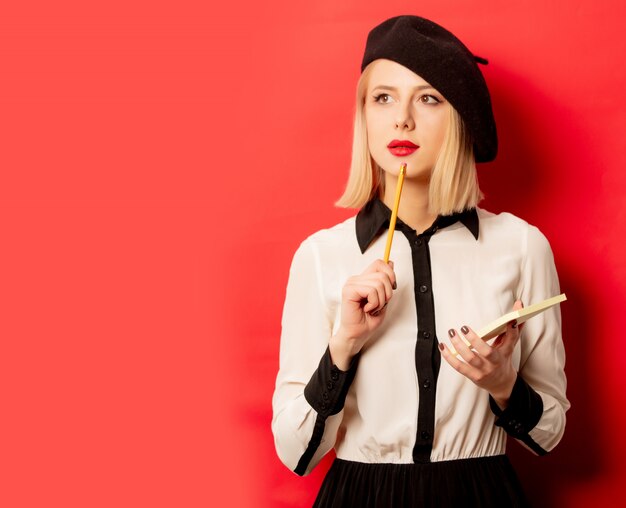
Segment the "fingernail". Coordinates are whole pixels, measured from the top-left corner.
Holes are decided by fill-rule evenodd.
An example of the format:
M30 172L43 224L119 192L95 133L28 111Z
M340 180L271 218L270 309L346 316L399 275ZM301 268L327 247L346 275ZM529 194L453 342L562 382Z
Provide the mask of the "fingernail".
M378 316L380 314L380 310L377 310L370 313L373 316Z
M461 329L462 333L465 334L469 333L469 328L466 326L462 326Z
M439 343L438 346L440 350L440 351L444 351L444 347L443 344Z
M516 328L517 326L517 321L515 321L517 320L513 321L511 326L513 327L511 328Z
M396 281L394 281L392 286L393 290L396 290L397 289L397 285Z
M454 329L450 329L448 332L450 338L454 337L455 333L456 333Z

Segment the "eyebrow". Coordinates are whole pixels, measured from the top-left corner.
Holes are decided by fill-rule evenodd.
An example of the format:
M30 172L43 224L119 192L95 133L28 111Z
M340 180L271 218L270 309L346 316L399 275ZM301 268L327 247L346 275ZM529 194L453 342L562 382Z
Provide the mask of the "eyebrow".
M380 89L383 90L397 91L397 88L391 86L385 85L376 85L372 90ZM420 90L431 89L436 90L435 88L430 85L421 85L414 87L413 90Z

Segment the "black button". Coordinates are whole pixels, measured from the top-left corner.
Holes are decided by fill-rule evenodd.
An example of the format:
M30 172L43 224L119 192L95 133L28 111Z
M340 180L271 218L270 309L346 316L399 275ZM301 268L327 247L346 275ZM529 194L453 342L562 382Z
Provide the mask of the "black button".
M422 431L421 434L422 441L423 440L429 440L431 436L430 437L430 433L426 431Z
M419 287L419 291L422 293L424 293L428 291L428 286L424 285L422 285Z
M519 434L523 433L523 427L521 423L517 423L514 427L515 432Z
M422 331L422 335L424 339L429 339L431 335L430 334L428 331L424 331L423 333Z
M422 384L423 388L427 389L430 387L430 383L431 384L429 379L425 379Z
M328 390L332 390L334 387L334 383L332 381L328 381L326 386Z
M323 396L324 401L327 401L329 398L329 394L327 392L323 392L322 398Z
M421 238L418 238L415 242L415 243L417 246L421 246L423 242Z
M336 381L338 379L339 375L336 371L333 371L331 374L331 379Z
M326 402L322 402L320 406L322 410L326 410L328 406L327 406Z

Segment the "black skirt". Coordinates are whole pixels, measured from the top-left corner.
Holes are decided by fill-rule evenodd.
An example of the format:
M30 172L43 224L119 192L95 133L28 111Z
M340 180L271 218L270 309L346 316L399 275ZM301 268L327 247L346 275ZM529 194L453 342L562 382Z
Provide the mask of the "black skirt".
M335 459L323 482L313 508L339 507L343 508L356 507L360 508L371 507L381 508L392 507L462 508L471 507L489 508L528 507L528 503L516 474L506 455L420 464L371 464Z

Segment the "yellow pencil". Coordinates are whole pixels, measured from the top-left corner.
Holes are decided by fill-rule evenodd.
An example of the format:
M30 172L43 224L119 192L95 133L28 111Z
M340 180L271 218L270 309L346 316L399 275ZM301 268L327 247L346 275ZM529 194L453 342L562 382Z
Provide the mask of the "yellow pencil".
M402 163L397 183L396 190L395 200L391 215L384 257L384 262L388 264L391 248L395 227L404 178L406 171L407 163Z

